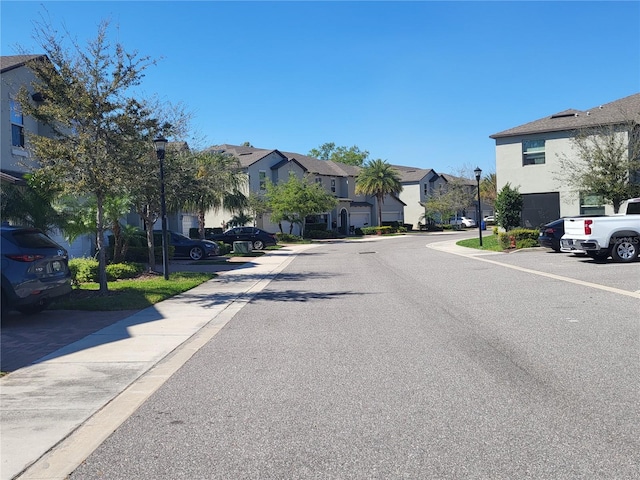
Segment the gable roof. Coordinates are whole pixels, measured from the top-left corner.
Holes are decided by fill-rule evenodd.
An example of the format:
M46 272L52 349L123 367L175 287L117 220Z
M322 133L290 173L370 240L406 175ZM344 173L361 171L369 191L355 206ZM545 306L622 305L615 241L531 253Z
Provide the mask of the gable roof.
M283 152L287 159L297 161L308 173L320 175L340 177L355 176L359 175L360 167L349 165L328 160L322 160L304 155L290 152Z
M640 114L640 92L621 99L583 111L572 109L565 110L541 119L491 135L493 139L512 136L559 131L570 131L586 127L622 124L632 119L637 119Z
M4 73L11 70L24 66L28 61L41 58L45 60L46 56L42 54L38 55L24 55L4 56L0 56L0 73Z
M270 153L275 152L283 158L285 157L277 150L260 149L248 146L240 146L225 144L208 147L205 151L209 152L230 154L236 157L239 161L242 167L244 168L248 167L269 155Z
M239 159L242 167L246 168L274 152L281 157L281 161L272 166L271 169L279 168L285 163L289 161L294 161L309 173L321 175L340 177L351 176L356 176L361 168L336 162L321 160L301 154L289 152L284 152L274 149L263 149L247 146L239 146L223 144L207 148L206 151L221 153L227 153L232 155Z
M432 169L422 169L414 167L403 166L395 165L390 165L399 172L400 175L401 183L417 183L430 173L432 172L435 173Z

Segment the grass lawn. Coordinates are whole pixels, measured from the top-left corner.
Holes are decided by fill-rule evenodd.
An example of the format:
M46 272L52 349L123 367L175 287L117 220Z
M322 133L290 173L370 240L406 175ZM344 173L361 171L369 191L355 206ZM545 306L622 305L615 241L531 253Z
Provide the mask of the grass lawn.
M479 241L478 237L458 241L456 244L463 247L472 248L490 251L496 251L500 252L504 249L499 245L497 235L488 234L486 237L483 233L483 246L480 248Z
M142 309L178 294L189 290L215 277L215 273L177 272L169 274L169 280L164 280L162 275L144 275L136 279L122 280L108 283L108 293L104 296L99 295L99 285L95 283L86 283L81 285L73 290L68 300L52 304L49 308L54 309L101 311L128 310Z

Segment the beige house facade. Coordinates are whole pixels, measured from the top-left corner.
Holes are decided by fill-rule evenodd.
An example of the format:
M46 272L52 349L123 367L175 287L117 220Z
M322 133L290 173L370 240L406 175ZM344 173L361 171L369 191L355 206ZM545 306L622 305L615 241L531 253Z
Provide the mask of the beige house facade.
M489 136L496 141L496 166L497 188L499 192L508 182L513 187L517 187L523 198L522 224L526 227L535 228L561 217L588 214L613 214L613 207L604 203L603 199L588 192L581 192L571 188L564 179L560 163L563 157L578 159L572 140L579 131L586 128L613 127L620 126L619 133L627 143L631 133L626 127L630 125L630 120L640 121L640 94L636 94L583 111L570 109Z
M291 174L301 179L305 176L320 185L338 200L338 206L331 211L316 216L318 221L326 223L329 230L334 229L345 235L352 233L358 228L377 225L377 200L371 196L356 195L355 186L360 167L343 164L337 162L321 160L297 153L251 147L224 144L210 147L208 151L232 155L237 158L247 177L247 182L244 193L254 192L261 195L265 195L267 180L275 183L286 182ZM382 221L404 223L405 205L399 197L387 196L382 206ZM226 225L233 213L223 210L209 212L205 218L205 225L216 227ZM279 231L279 225L271 221L268 213L255 220L256 226L265 230L274 232ZM289 223L283 222L283 231L289 232ZM294 233L299 233L298 226L294 226Z

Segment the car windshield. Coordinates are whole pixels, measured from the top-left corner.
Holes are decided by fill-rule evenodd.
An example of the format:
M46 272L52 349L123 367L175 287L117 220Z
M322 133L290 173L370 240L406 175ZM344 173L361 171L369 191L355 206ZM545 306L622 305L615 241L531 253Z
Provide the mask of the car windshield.
M60 248L60 246L44 234L37 231L15 231L12 236L17 245L24 248Z

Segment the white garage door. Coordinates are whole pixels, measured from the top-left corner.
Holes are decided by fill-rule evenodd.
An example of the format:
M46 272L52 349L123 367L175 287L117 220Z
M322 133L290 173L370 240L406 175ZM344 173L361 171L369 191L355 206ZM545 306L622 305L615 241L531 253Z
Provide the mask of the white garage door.
M370 214L366 212L359 212L355 213L353 211L350 215L350 226L354 226L356 228L360 228L364 227L371 226L370 218Z

